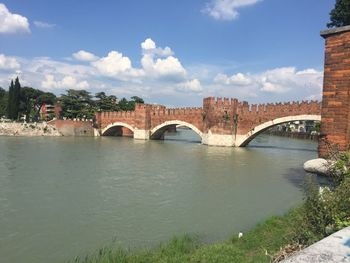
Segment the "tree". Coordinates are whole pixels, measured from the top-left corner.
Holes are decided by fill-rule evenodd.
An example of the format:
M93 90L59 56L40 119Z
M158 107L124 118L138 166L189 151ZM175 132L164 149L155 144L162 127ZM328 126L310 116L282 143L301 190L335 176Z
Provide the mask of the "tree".
M144 104L144 100L141 98L137 96L132 96L131 99L131 101L129 101L129 110L131 110L131 111L135 110L135 107L136 103L143 104Z
M336 3L334 8L330 13L330 18L331 22L330 22L326 25L330 28L331 27L340 27L348 25L350 25L350 0L336 0Z
M123 98L118 102L120 110L125 111L131 111L135 110L135 107L136 103L144 103L144 100L141 98L137 96L133 96L129 102L126 98Z
M2 88L0 86L0 118L6 115L7 115L7 111L8 97L8 92Z
M56 96L52 93L48 92L44 92L38 89L36 89L29 87L24 87L21 89L20 96L21 101L20 106L20 112L25 115L27 123L28 122L29 122L31 118L37 120L39 119L40 111L43 105L46 104L51 105L55 104L56 100Z
M7 116L9 119L13 119L13 102L14 84L12 79L9 87L9 92L7 108Z
M96 103L96 107L98 111L119 111L120 109L117 101L117 97L113 95L108 96L104 93L106 92L98 92L100 93L96 93L95 96L97 98Z
M31 113L34 111L34 106L35 100L39 97L42 92L42 91L29 87L23 87L20 92L20 112L25 115L25 118L27 122L29 122Z
M133 96L131 97L132 101L134 101L136 103L144 104L144 100L141 98L137 96Z
M13 110L13 114L12 118L14 119L18 119L19 115L20 105L20 97L21 87L18 76L15 80L13 92L12 103Z
M121 111L130 111L131 109L130 104L129 106L129 102L126 98L122 98L119 102L118 105L119 103L119 107Z
M73 118L93 118L94 116L94 103L92 99L92 97L90 93L84 90L79 90L69 89L68 91L67 89L67 94L63 94L59 99L62 109L62 117Z

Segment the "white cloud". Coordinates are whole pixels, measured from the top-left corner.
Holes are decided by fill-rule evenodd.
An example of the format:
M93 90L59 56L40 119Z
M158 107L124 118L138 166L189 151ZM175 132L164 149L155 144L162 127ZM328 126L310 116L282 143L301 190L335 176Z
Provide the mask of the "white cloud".
M57 25L55 24L51 24L46 22L40 21L35 21L33 22L36 27L44 29L50 29L55 27Z
M185 69L182 65L178 58L174 57L172 50L168 47L164 48L157 47L155 42L149 38L140 44L143 50L143 56L141 60L141 64L146 76L152 78L157 78L180 79L184 79L187 73Z
M72 55L76 60L83 61L89 61L87 62L95 61L99 59L100 58L92 53L82 50L81 50L77 52L72 54Z
M231 76L230 77L224 74L220 73L219 74L218 73L214 79L214 82L219 83L226 85L234 85L243 86L251 84L251 79L247 76L242 73L238 73Z
M15 14L11 13L3 3L0 3L0 33L19 33L21 32L30 33L29 23L27 18L18 14Z
M148 38L143 42L141 43L141 47L143 51L144 54L150 54L159 56L164 57L170 56L174 54L170 47L160 48L162 47L157 47L155 42L150 38Z
M155 49L156 48L156 44L155 43L152 39L148 38L143 42L141 44L142 49L147 50Z
M252 74L248 74L238 73L231 76L226 75L221 73L216 75L214 79L214 83L234 87L247 87L250 89L267 93L285 93L297 88L300 89L304 88L315 89L321 89L322 85L322 80L323 72L318 71L314 69L308 69L300 71L297 71L295 67L284 67L280 68L277 68L265 71L261 73Z
M221 73L216 75L213 79L213 84L209 84L209 90L213 93L219 96L237 97L240 99L246 99L251 98L255 101L261 102L284 101L310 99L320 99L321 95L323 79L323 72L315 69L310 69L298 70L294 67L283 67L279 68L276 68L252 74L253 73L238 73L231 76Z
M67 76L63 77L60 81L56 81L54 75L45 75L45 78L41 83L42 88L47 89L85 89L89 88L89 83L86 81L79 81L75 78L71 76Z
M129 58L124 56L123 55L123 54L116 51L110 51L107 56L101 58L97 61L92 63L92 65L96 67L102 74L109 76L117 76L119 73L124 72L131 69L131 62Z
M233 20L237 18L238 18L239 14L237 10L237 9L248 6L251 6L257 3L262 0L211 0L210 2L206 4L206 7L202 11L215 19L220 20Z
M91 63L102 75L115 78L121 80L130 80L138 77L143 76L143 71L138 69L133 68L130 59L122 54L116 51L110 51L106 57L103 57L96 61Z
M149 55L144 55L141 62L143 67L145 71L148 76L159 77L179 78L184 78L186 74L186 71L178 59L172 56L166 57L168 58L163 59L157 58L159 59L154 60L153 56Z
M15 59L17 58L5 56L4 54L0 54L0 70L15 70L20 68L20 63Z
M269 82L264 79L261 84L263 86L259 89L264 92L277 93L282 93L287 91L289 89L287 89L281 85L274 83Z
M187 82L177 84L177 88L178 90L188 92L186 91L195 92L202 92L203 90L203 89L199 80L197 79L191 79L193 80L185 81Z

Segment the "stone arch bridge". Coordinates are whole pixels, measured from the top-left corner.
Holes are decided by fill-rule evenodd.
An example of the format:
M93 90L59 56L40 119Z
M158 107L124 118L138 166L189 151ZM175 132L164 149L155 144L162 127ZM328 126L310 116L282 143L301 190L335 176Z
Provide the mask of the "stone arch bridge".
M306 120L321 121L321 103L314 101L292 102L272 104L249 105L248 102L240 102L236 99L233 99L208 97L203 100L203 107L193 108L177 108L169 109L164 106L144 104L136 104L135 110L130 112L100 112L96 113L96 123L101 136L110 135L131 136L135 139L149 140L150 139L162 139L165 131L173 128L179 125L188 127L198 134L201 139L203 144L217 146L245 146L254 138L262 132L273 126L292 121L301 121Z

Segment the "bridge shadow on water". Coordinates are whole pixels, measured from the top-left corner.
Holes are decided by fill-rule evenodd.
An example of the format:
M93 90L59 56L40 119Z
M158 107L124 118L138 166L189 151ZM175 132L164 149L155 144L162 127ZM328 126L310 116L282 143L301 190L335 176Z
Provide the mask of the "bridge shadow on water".
M175 138L170 138L168 137L163 140L160 141L165 142L169 142L169 141L185 143L190 143L201 144L201 141L199 140L192 139L194 140L187 139Z

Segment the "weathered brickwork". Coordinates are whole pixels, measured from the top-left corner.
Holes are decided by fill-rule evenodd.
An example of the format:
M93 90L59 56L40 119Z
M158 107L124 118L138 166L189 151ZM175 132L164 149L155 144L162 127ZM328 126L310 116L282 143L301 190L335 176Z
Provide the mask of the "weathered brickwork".
M269 121L284 117L302 115L320 115L321 111L321 105L319 102L315 101L292 102L271 104L255 104L249 105L247 101L240 102L236 99L230 99L224 98L223 100L219 97L216 101L214 97L204 98L203 106L205 117L204 125L206 131L210 130L217 134L235 134L242 135L247 133L259 125Z
M87 121L67 120L57 120L59 119L48 122L51 126L57 127L55 128L64 136L94 136L94 131L93 124L91 121Z
M320 33L325 39L325 54L324 79L322 105L321 135L323 138L319 144L319 156L327 156L327 146L325 142L327 141L332 144L337 144L340 150L344 151L349 148L350 134L350 26L322 32Z
M298 115L303 117L299 120L303 120L309 116L312 120L321 113L321 106L319 102L314 101L308 102L306 101L300 102L269 104L249 105L248 102L240 102L236 99L233 99L208 97L204 99L202 108L181 108L169 109L164 106L159 105L137 104L134 112L102 112L96 113L96 123L102 135L119 135L128 134L120 130L116 130L111 134L111 128L125 126L129 128L134 132L139 131L145 131L147 135L142 139L157 139L162 138L164 131L177 124L186 125L195 130L201 137L210 134L218 135L214 140L207 139L211 145L232 146L241 146L241 144L235 144L236 136L241 136L242 143L246 144L249 140L243 136L254 137L259 133L254 134L254 129L260 125L267 123L264 129L279 123L268 123L279 118L288 117L294 117L290 120L298 120ZM216 140L226 140L226 143L214 142ZM280 123L289 121L289 118L280 120ZM222 135L227 137L219 137Z

